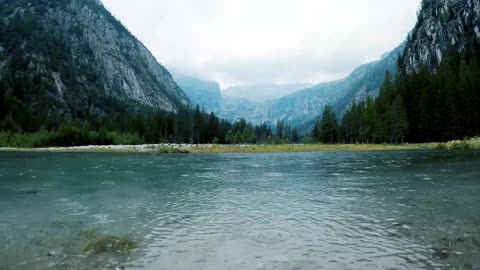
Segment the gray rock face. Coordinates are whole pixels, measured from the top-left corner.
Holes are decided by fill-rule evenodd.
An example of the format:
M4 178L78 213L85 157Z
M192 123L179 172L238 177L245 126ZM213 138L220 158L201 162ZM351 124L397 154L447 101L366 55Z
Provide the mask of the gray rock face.
M32 59L29 68L29 72L48 79L50 84L52 96L60 103L64 103L66 98L71 99L70 92L81 89L84 95L77 94L78 100L66 100L75 103L85 103L92 91L98 96L112 98L125 102L175 112L179 106L191 106L190 102L187 96L175 82L170 74L155 58L144 45L124 28L103 6L98 0L73 0L53 1L41 0L37 1L19 1L15 4L4 4L0 1L5 10L0 7L0 11L8 13L0 23L0 27L7 27L16 22L14 18L21 20L35 18L35 24L45 32L62 40L64 44L67 64L75 73L74 77L67 84L64 70L54 71L47 63L51 62L50 55L35 49L35 45L29 43L28 39L24 40L25 51L23 57ZM100 112L103 108L90 108ZM14 9L11 5L17 5ZM90 89L88 93L84 89Z
M314 86L313 85L304 83L278 84L269 83L259 84L243 85L227 88L223 90L224 95L230 97L241 99L249 101L253 103L263 103L281 98L282 97L292 94L297 91L303 89Z
M467 42L474 40L480 43L480 0L425 0L422 4L422 8L419 14L418 22L411 35L406 49L402 59L402 63L407 73L418 72L421 67L425 66L431 70L433 69L443 60L445 52L449 49L453 49L459 52L465 50Z
M214 112L216 115L221 110L222 102L222 95L220 85L216 82L204 80L196 77L177 74L173 74L174 78L178 84L185 92L190 99L193 105L198 105L206 111L209 112Z

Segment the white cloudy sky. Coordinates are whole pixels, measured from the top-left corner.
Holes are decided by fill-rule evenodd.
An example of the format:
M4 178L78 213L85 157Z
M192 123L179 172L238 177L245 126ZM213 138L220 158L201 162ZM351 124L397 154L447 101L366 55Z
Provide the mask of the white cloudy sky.
M171 69L217 81L224 87L241 84L273 82L277 83L300 82L316 83L340 78L351 72L356 66L377 59L385 52L391 50L403 41L416 22L416 14L421 0L135 0L102 0L105 6L119 19L148 47L161 63Z

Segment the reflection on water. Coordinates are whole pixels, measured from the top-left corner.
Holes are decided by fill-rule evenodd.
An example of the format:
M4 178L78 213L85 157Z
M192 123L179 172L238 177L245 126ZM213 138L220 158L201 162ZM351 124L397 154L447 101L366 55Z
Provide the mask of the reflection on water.
M480 158L474 154L462 155L434 152L375 152L353 153L336 153L200 155L96 154L44 154L0 153L0 269L154 269L186 270L193 269L480 269ZM129 253L106 252L98 254L85 253L85 246L97 235L126 237L135 241L138 247Z

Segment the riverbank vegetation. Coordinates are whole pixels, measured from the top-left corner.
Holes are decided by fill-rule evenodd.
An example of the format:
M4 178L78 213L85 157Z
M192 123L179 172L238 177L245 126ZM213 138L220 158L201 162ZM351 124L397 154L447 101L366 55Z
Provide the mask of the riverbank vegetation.
M318 143L304 144L238 144L234 145L222 144L164 144L142 145L116 145L69 147L25 148L0 148L0 151L31 152L57 152L80 153L100 153L104 152L113 153L143 153L166 154L189 154L212 153L271 153L304 152L346 151L405 151L418 150L441 151L457 151L480 150L480 138L477 138L453 141L446 143L408 144L322 144Z
M277 153L300 152L317 152L340 151L382 151L405 150L417 150L422 148L418 145L397 145L375 144L368 145L366 144L335 144L337 145L329 144L280 144L278 145L214 145L210 147L199 147L191 148L187 150L190 153Z
M480 150L480 137L475 137L475 138L460 140L456 140L445 143L437 143L439 144L434 145L433 149L438 150Z

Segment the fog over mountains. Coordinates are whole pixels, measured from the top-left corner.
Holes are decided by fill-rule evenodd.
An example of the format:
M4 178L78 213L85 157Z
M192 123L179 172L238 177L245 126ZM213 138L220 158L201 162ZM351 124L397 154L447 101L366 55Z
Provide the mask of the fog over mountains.
M307 88L313 86L313 85L305 83L279 84L272 83L268 84L265 83L263 84L241 85L227 88L223 90L223 95L231 97L236 98L244 99L252 102L261 103L274 100L294 93L299 90Z
M180 76L174 78L186 92L194 104L198 104L207 111L211 111L223 118L233 121L242 118L255 124L259 124L264 122L275 124L279 121L284 121L305 131L311 128L326 104L332 104L338 114L342 114L353 100L362 100L369 96L376 96L383 81L386 72L395 73L397 60L404 48L404 43L392 51L383 55L381 59L361 66L355 69L350 75L343 79L331 82L321 83L316 85L300 84L279 85L271 84L244 86L232 87L221 91L218 84L197 78ZM210 93L215 93L214 97Z

